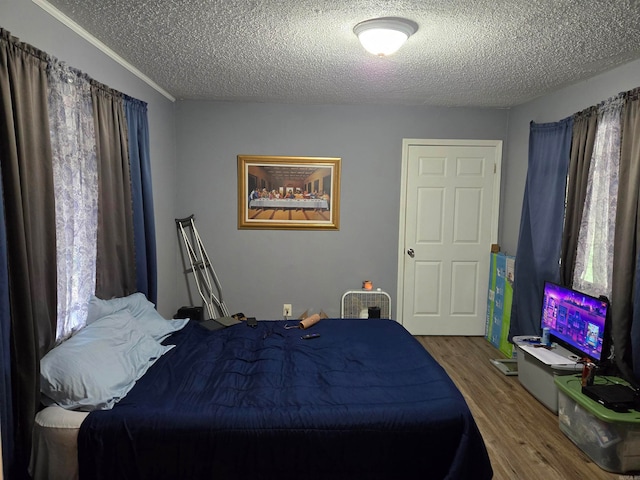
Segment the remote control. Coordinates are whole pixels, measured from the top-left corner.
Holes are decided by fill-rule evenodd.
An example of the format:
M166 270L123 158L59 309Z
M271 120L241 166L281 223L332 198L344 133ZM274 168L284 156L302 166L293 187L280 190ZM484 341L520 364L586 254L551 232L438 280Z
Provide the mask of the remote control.
M320 334L316 333L311 333L313 334L307 334L302 336L301 339L307 340L308 339L314 339L320 337Z

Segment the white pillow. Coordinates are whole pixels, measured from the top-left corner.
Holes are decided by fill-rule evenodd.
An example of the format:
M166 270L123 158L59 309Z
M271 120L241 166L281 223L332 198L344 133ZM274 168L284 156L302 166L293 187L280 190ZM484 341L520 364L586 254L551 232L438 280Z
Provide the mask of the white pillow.
M138 327L138 323L129 311L125 309L94 321L46 354L41 360L41 392L53 402L65 408L89 411L97 409L109 409L129 392L136 382L159 357L175 346L162 345Z
M156 310L154 304L147 299L143 293L135 293L128 296L106 300L92 296L89 303L88 310L87 324L90 324L103 317L120 311L125 309L129 310L141 329L158 341L160 341L170 334L182 328L188 323L188 319L166 320Z

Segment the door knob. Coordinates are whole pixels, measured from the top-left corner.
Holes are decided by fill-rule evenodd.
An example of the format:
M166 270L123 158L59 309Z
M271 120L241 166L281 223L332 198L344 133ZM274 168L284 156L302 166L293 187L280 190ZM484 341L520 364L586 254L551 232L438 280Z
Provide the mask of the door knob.
M407 254L412 258L416 257L415 256L415 253L413 249L411 248L410 247L407 251Z

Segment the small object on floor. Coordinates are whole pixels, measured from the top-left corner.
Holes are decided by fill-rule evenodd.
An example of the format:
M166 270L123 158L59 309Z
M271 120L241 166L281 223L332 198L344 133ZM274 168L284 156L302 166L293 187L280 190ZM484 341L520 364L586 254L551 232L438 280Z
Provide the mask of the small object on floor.
M516 359L492 359L489 361L505 375L510 376L518 376L518 367Z

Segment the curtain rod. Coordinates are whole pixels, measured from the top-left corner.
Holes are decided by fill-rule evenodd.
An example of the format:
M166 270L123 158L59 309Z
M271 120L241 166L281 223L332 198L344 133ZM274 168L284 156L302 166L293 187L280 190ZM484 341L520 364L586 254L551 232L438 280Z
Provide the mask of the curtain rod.
M151 79L87 31L74 21L45 0L31 0L33 2L59 21L93 45L122 66L172 102L176 100L173 96L157 84Z

